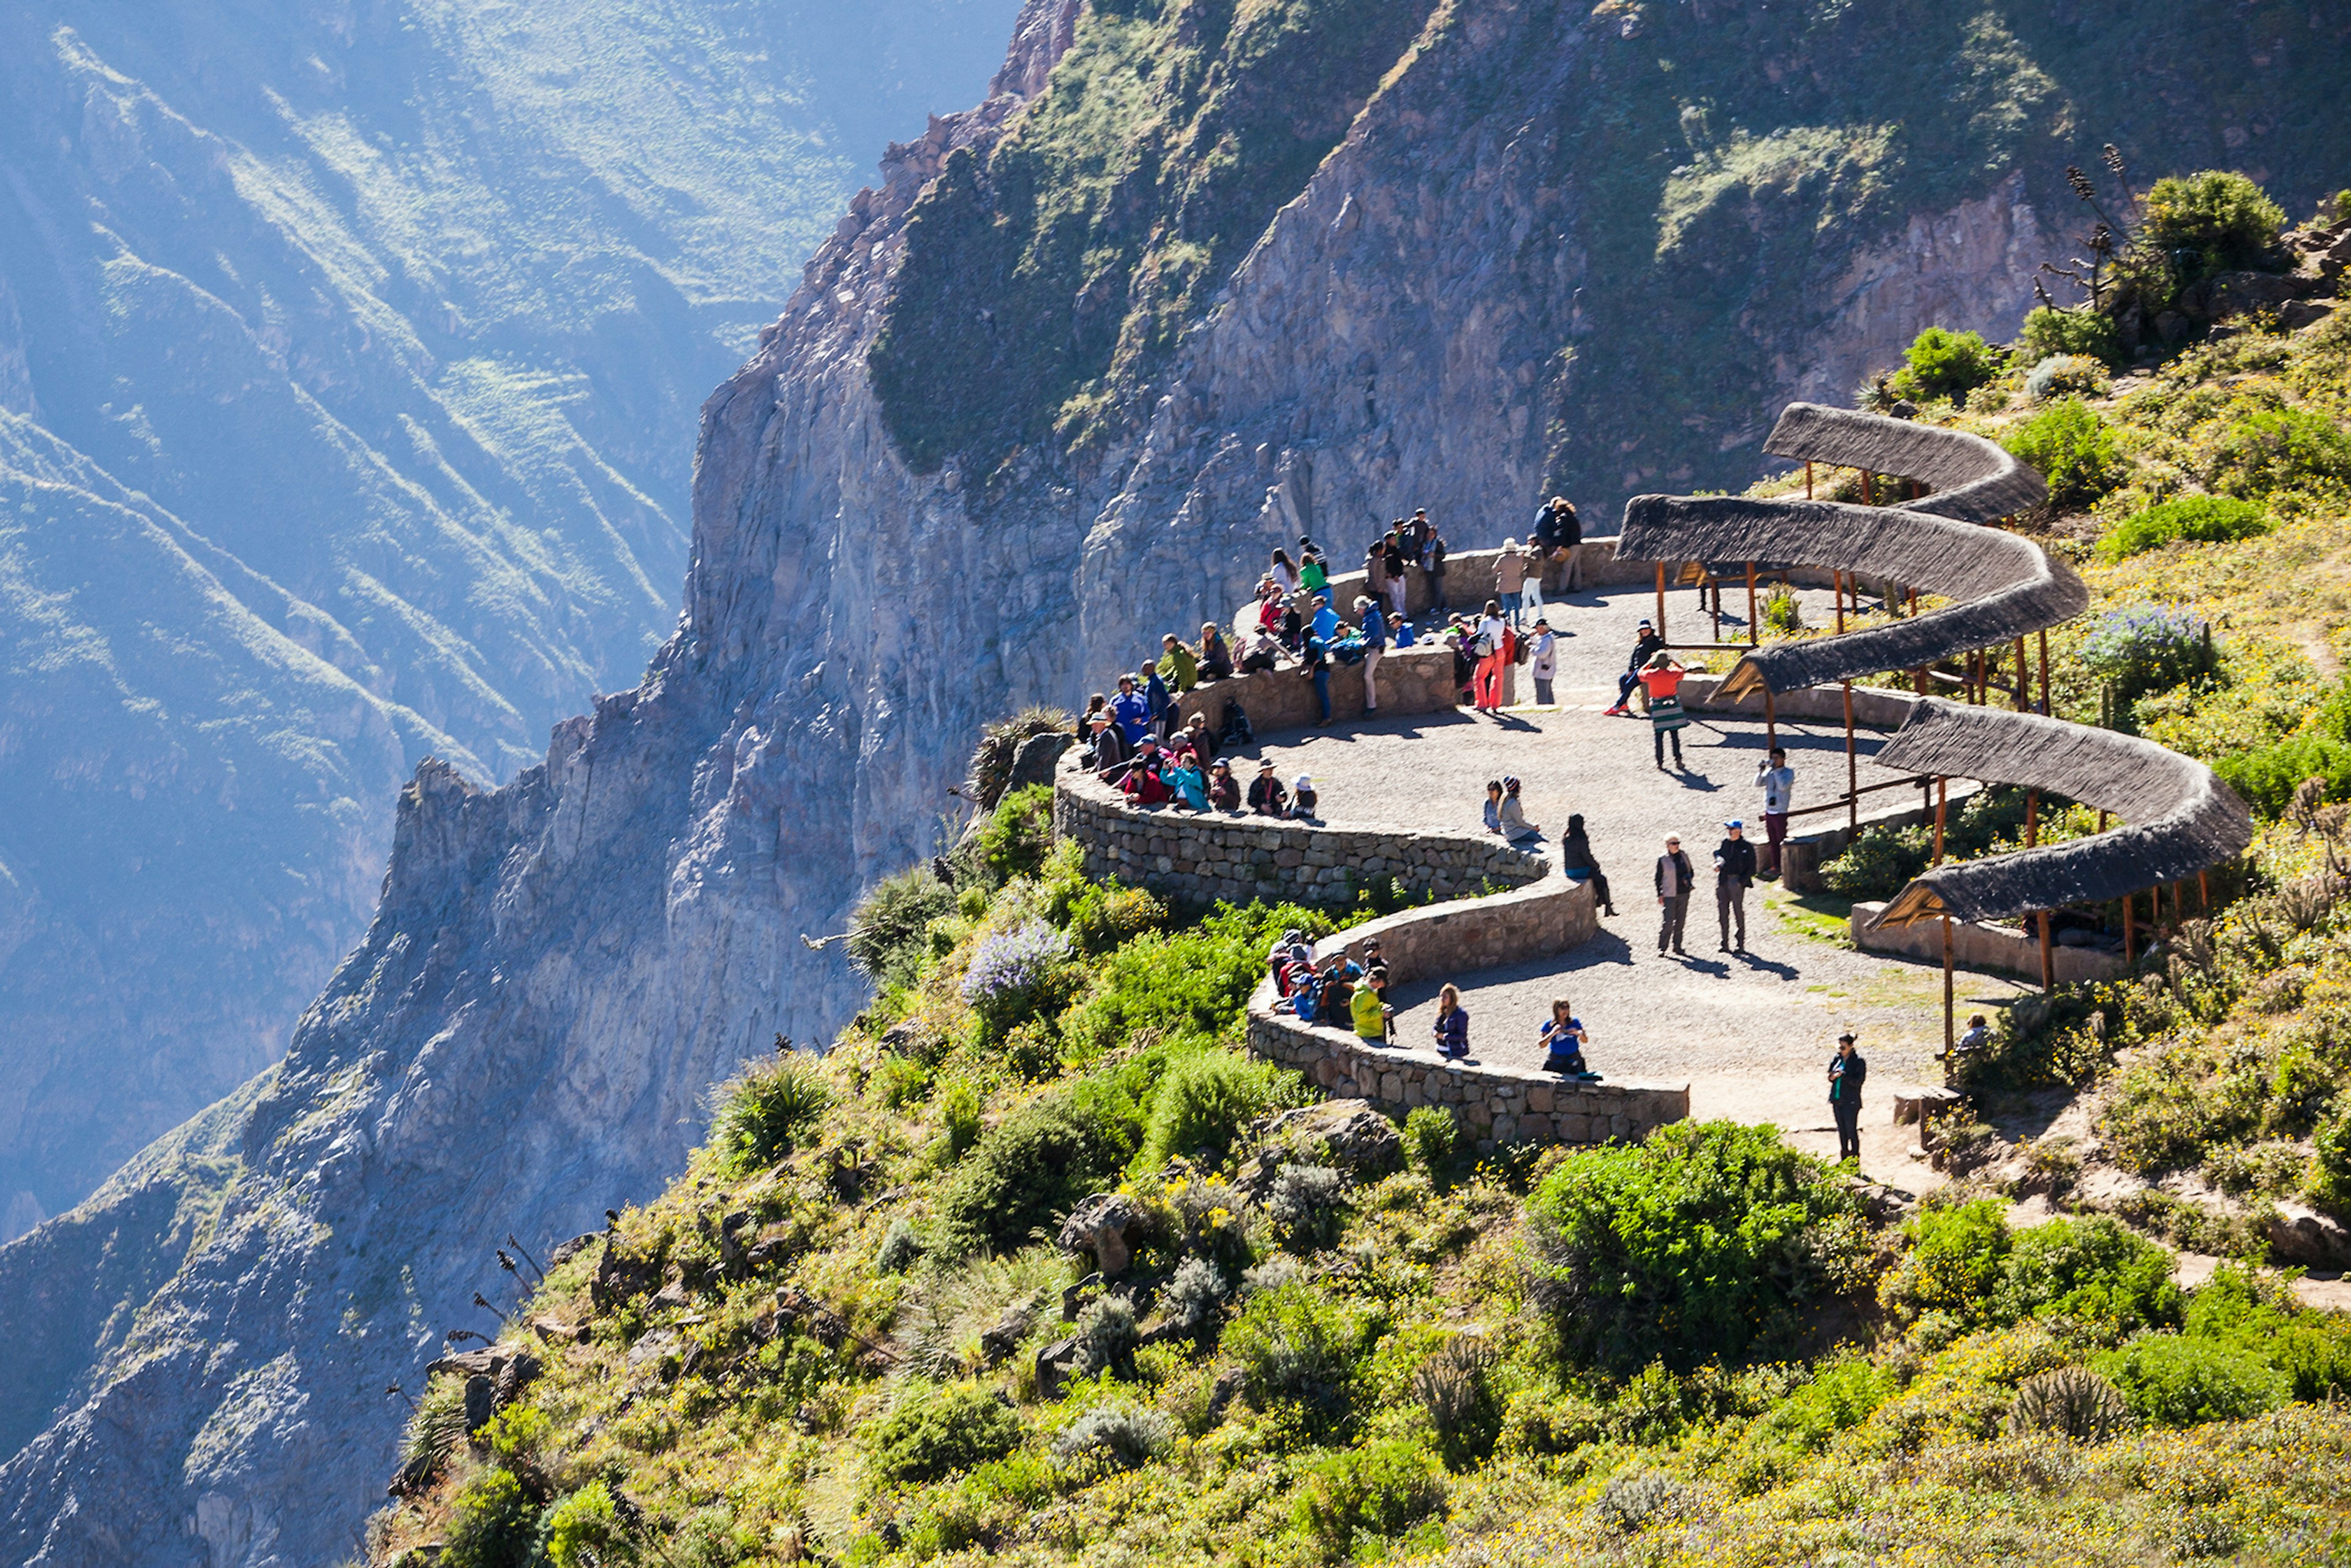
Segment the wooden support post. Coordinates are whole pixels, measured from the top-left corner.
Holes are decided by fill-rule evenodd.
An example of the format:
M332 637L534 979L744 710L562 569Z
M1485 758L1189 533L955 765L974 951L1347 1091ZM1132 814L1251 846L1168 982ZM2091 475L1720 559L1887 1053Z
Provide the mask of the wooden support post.
M2134 961L2136 940L2136 894L2126 894L2124 897L2124 955L2126 966Z
M1857 833L1858 821L1857 757L1852 700L1852 685L1849 680L1842 683L1843 692L1845 750L1848 765L1848 819L1849 833Z
M1833 581L1834 596L1836 622L1836 631L1840 635L1845 632L1845 575L1841 569L1833 571Z
M2027 789L2026 847L2031 848L2037 845L2038 789Z
M2053 992L2054 984L2053 968L2053 919L2051 912L2045 910L2039 913L2039 931L2042 976L2044 994Z
M1763 703L1767 731L1767 749L1777 747L1776 729L1776 708L1775 696L1767 685L1763 693Z
M1941 950L1943 972L1944 1058L1948 1071L1955 1043L1954 1015L1954 964L1950 918L1947 912L1940 916Z
M1862 469L1861 476L1864 506L1873 507L1876 505L1874 494L1874 476L1868 469Z
M2029 693L2029 666L2024 639L2021 634L2015 641L2016 677L2015 693L2016 707L2019 712L2031 712L2031 700Z
M2210 901L2208 872L2199 869L2198 875L2199 893L2199 912L2209 915L2210 908Z
M1813 465L1811 460L1805 462L1805 495L1808 501L1813 498Z
M2044 630L2038 633L2040 688L2039 712L2044 716L2051 716L2048 644L2047 633Z
M1932 864L1939 866L1944 860L1948 800L1947 778L1938 775L1935 786L1935 804Z
M1750 559L1745 566L1749 639L1750 647L1757 645L1760 641L1760 628L1755 583L1755 563Z
M1667 640L1666 608L1666 564L1661 561L1656 566L1656 629L1658 638L1662 641Z

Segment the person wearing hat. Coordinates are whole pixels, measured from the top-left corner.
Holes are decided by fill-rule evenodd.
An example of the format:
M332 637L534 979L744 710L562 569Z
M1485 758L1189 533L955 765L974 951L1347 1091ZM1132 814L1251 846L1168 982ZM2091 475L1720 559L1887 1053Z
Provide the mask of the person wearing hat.
M1108 706L1091 715L1092 728L1090 749L1084 759L1099 777L1107 778L1122 769L1129 756L1129 747Z
M1507 776L1501 781L1503 792L1499 803L1497 831L1515 845L1531 840L1541 840L1541 829L1527 821L1520 797L1520 781L1516 776Z
M1529 565L1515 538L1507 538L1495 561L1494 575L1496 600L1502 614L1514 628L1518 623L1523 601L1523 586Z
M1291 815L1299 820L1316 821L1318 796L1311 776L1301 775L1295 779L1292 790L1292 803Z
M1554 706L1553 685L1557 665L1556 636L1546 619L1537 618L1530 643L1528 669L1534 686L1536 706L1545 707Z
M1606 711L1609 716L1631 716L1629 705L1633 692L1640 685L1641 674L1651 659L1665 650L1665 643L1649 620L1644 619L1638 623L1635 644L1625 673L1619 678L1619 695L1617 703Z
M1717 903L1722 937L1719 951L1745 953L1745 925L1744 897L1755 876L1756 856L1754 845L1744 839L1743 821L1734 818L1724 822L1725 836L1715 851L1713 860L1717 873ZM1734 947L1733 929L1736 923L1736 940Z
M1856 1038L1849 1030L1839 1036L1837 1052L1832 1056L1827 1066L1828 1095L1838 1134L1840 1161L1850 1159L1858 1164L1862 1152L1858 1128L1867 1063L1855 1049Z
M1275 817L1287 815L1289 801L1288 793L1276 776L1276 764L1270 759L1260 760L1257 776L1249 788L1247 798L1248 808L1254 814Z
M1229 763L1219 757L1210 764L1207 796L1212 808L1220 812L1238 814L1242 810L1243 799L1240 787L1232 775Z
M1684 933L1688 902L1695 877L1694 867L1677 835L1667 837L1665 852L1656 863L1655 883L1662 914L1657 949L1661 956L1669 949L1677 955L1684 954Z

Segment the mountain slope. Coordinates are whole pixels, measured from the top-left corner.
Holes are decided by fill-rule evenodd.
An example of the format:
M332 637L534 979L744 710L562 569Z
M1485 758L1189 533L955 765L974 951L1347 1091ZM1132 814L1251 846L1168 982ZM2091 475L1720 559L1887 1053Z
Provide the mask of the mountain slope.
M46 0L0 16L0 484L7 492L0 729L0 1237L77 1201L137 1147L260 1069L369 917L390 836L386 800L428 752L488 782L510 777L594 691L631 685L674 619L695 402L741 356L886 133L920 129L926 109L967 99L995 58L1010 0L895 0L849 17L816 5L293 6L279 0L177 0L168 6Z
M546 759L492 793L431 765L403 794L386 894L366 937L303 1020L283 1068L238 1111L237 1159L208 1230L169 1260L127 1339L91 1344L54 1417L0 1469L6 1545L35 1560L175 1561L207 1545L213 1563L307 1562L340 1551L392 1457L399 1409L384 1401L497 1280L492 1248L581 1232L679 1168L708 1084L776 1035L826 1039L864 998L837 956L798 940L838 930L859 887L933 852L942 788L960 771L976 723L1032 698L1071 700L1176 629L1228 610L1270 548L1309 527L1343 545L1403 504L1428 503L1467 544L1509 532L1573 451L1592 514L1636 482L1744 476L1760 422L1816 373L1847 386L1934 313L1998 329L2030 301L2022 261L2049 241L2032 193L2052 165L2085 160L2129 93L2160 92L2137 163L2205 161L2241 88L2224 67L2147 83L2111 68L2147 37L2181 37L2193 7L2102 3L2068 11L2066 46L2037 55L2021 8L1987 10L1993 33L1957 35L1928 7L1772 12L1743 42L1817 88L1716 132L1785 149L1857 150L1882 200L1832 203L1801 160L1727 164L1711 203L1677 204L1670 154L1636 214L1610 168L1580 165L1573 131L1600 124L1650 141L1746 67L1681 88L1663 65L1727 12L1439 5L1375 75L1303 38L1323 6L1030 1L993 98L891 152L881 187L859 195L758 350L704 405L684 619L641 685L559 727ZM1108 369L1017 376L986 334L1044 329L1014 308L1022 264L983 250L998 221L1102 260L1069 308L1117 320L1081 344ZM913 449L872 370L918 251L940 243L930 306L935 376L1009 410ZM1217 209L1261 232L1190 234L1180 208L1228 157L1214 82L1261 68L1296 132L1254 172L1293 179ZM1934 68L1996 78L1984 109L1882 146L1852 85L1914 64L1919 37L1955 50ZM2346 126L2307 49L2278 68L2273 189L2304 204L2344 147ZM178 1248L165 1220L205 1178L167 1160L68 1220ZM1049 121L1023 95L1093 103L1061 142L1010 156ZM2259 11L2190 38L2193 70L2254 37ZM0 1249L0 1301L31 1296L36 1248ZM1649 304L1687 295L1689 339L1659 340ZM2314 12L2329 41L2351 23L2337 7ZM1082 204L1066 181L1113 183Z

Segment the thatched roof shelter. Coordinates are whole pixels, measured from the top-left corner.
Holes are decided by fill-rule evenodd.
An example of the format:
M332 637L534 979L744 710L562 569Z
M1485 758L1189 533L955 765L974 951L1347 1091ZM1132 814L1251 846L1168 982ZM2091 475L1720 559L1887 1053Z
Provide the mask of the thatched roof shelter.
M1763 446L1770 455L1804 461L1818 461L1918 480L1931 486L1933 493L1904 504L1903 509L1925 511L1963 521L1989 522L2040 506L2047 497L2043 477L1985 437L1902 420L1803 402L1789 403Z
M1862 631L1755 649L1743 656L1723 685L1723 695L1735 699L1760 688L1779 693L1905 668L2007 642L2066 621L2087 607L2088 592L2074 572L2025 538L1977 522L2023 508L2046 496L2041 477L1983 437L1893 419L1796 402L1784 411L1766 450L1923 477L1938 492L1901 507L1874 507L1831 502L1645 496L1629 501L1617 552L1621 559L1784 561L1841 569L1959 601L1928 614Z
M2121 897L2159 883L2180 881L2242 854L2252 840L2252 820L2242 801L2204 765L2144 739L2034 715L1929 699L1918 702L1905 727L1879 750L1875 760L1885 767L2039 789L2117 814L2126 824L2105 833L1930 870L1904 889L1879 916L1879 923L1899 925L1947 914L1957 919L1985 920Z

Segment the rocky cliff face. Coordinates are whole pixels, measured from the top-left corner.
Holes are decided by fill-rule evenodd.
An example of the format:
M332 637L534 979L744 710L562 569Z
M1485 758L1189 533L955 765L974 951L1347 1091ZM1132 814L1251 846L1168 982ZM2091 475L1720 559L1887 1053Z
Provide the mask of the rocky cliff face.
M1396 8L1030 0L992 98L889 153L883 185L858 196L753 358L704 405L684 620L640 686L558 727L545 759L493 792L430 764L402 794L391 871L373 925L305 1018L281 1066L71 1214L0 1252L0 1328L50 1353L10 1396L22 1446L0 1470L1 1548L31 1562L289 1563L333 1557L389 1472L401 1408L383 1399L500 1282L489 1249L510 1230L532 1244L593 1226L606 1205L653 1191L699 1130L704 1089L778 1032L820 1040L859 999L839 959L798 939L839 930L858 886L934 847L940 805L980 720L1029 699L1068 700L1233 601L1270 547L1309 530L1345 547L1406 505L1428 505L1469 545L1515 531L1541 492L1565 484L1595 517L1633 486L1737 482L1781 400L1857 377L1935 311L1999 329L2030 297L2020 266L2051 233L2045 175L2138 115L2147 161L2205 162L2249 69L2183 47L2178 72L2113 92L2111 58L2184 28L2189 8L2093 4L1951 19L1934 8L1562 7L1531 0ZM2263 89L2303 155L2344 144L2316 71ZM63 1277L123 1304L58 1328ZM2299 203L2302 164L2280 154L2272 179ZM2345 16L2323 7L2306 18L2339 45Z
M0 13L0 1239L79 1199L139 1147L263 1068L373 912L398 786L428 753L495 781L536 760L549 726L601 691L631 686L675 621L695 406L751 344L883 139L975 92L996 59L1015 0L883 0L875 5L596 6L547 0L494 8L255 0L35 0Z

